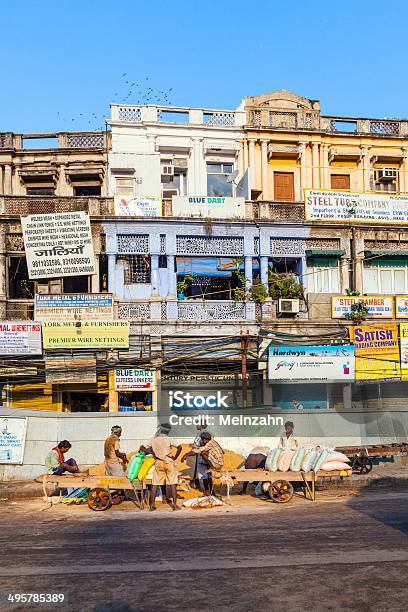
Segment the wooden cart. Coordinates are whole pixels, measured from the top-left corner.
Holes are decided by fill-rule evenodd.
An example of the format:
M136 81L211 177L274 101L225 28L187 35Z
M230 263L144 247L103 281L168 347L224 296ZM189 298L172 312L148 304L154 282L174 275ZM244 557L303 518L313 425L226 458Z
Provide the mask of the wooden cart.
M52 475L46 474L41 479L36 479L37 482L42 482L44 494L44 498L48 503L49 499L47 490L48 484L60 489L75 488L86 488L90 489L87 497L87 501L89 508L95 511L103 511L124 501L125 497L125 491L132 491L135 495L135 501L140 509L144 509L146 482L137 480L131 482L127 477L95 476L90 476L78 477L70 475Z
M227 485L227 496L230 501L230 489L239 482L270 482L268 493L271 500L277 503L287 503L292 499L294 492L292 482L298 482L302 483L302 488L305 498L315 502L316 496L316 481L325 477L338 476L350 476L352 472L351 469L347 470L326 472L320 471L316 473L313 471L306 472L300 471L275 472L262 469L245 469L247 470L235 469L237 470L220 471L217 475L221 483Z
M351 462L352 470L361 474L369 473L372 470L373 464L372 458L394 456L408 453L408 443L394 443L388 445L384 444L378 445L341 447L336 447L336 450L348 456Z

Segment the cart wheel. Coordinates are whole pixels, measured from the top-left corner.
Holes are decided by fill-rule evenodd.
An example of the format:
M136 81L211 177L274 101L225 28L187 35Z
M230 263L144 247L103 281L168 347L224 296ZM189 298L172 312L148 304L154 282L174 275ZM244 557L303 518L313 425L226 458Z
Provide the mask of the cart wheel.
M125 499L125 496L123 491L121 490L117 490L119 491L112 491L110 495L111 499L111 505L118 505L122 503Z
M287 481L283 480L277 480L271 484L268 491L269 495L273 502L280 503L287 503L292 499L294 491L291 483Z
M111 505L111 497L109 491L106 489L97 487L90 490L87 497L87 500L89 508L95 511L103 511L108 509Z
M373 465L372 461L369 457L363 456L359 457L358 455L356 458L355 456L352 466L353 470L359 472L360 474L364 474L369 473L372 469Z

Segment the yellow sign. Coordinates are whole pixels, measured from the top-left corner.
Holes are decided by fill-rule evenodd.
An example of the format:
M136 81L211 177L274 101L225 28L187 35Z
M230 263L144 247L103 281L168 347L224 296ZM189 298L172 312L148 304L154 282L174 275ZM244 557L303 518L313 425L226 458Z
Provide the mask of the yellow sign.
M126 321L77 321L55 322L47 321L42 324L43 340L43 349L82 348L129 348L129 323Z
M356 326L349 328L351 342L355 344L355 371L357 380L396 379L400 379L401 375L399 346L398 341L398 327L396 323L385 323L381 324Z
M401 361L401 375L402 379L407 380L408 378L408 323L400 323L400 339Z

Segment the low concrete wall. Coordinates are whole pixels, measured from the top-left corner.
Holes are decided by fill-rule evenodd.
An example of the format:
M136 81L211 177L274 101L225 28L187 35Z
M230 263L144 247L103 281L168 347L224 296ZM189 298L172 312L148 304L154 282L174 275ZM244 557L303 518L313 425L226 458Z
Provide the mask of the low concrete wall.
M45 471L43 463L47 453L59 440L68 439L72 444L72 454L81 465L87 466L103 462L103 443L113 425L118 424L122 426L121 449L127 452L137 449L141 443L146 443L154 435L157 425L157 416L153 413L128 414L124 413L78 414L16 410L0 410L0 416L27 416L27 431L23 465L0 465L0 480L21 480L32 479ZM294 421L296 434L300 442L333 446L406 442L408 438L408 411L333 412L329 411L296 413L287 411L281 411L282 418ZM278 436L246 437L217 437L217 428L209 427L222 446L247 455L253 447L259 445L273 447L277 446L279 440ZM192 425L190 436L182 438L175 438L176 442L190 443L195 435L195 429Z

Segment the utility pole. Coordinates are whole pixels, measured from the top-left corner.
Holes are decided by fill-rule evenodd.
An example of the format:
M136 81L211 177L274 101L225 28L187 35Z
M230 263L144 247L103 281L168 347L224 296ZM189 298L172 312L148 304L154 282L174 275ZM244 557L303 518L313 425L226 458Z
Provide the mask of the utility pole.
M247 406L247 354L249 342L249 338L248 333L241 335L241 363L242 385L242 393L243 407L246 408Z

